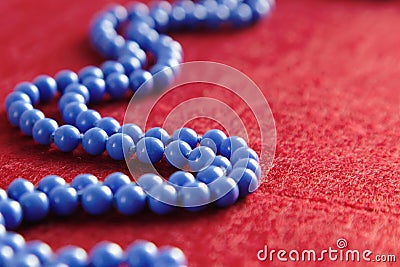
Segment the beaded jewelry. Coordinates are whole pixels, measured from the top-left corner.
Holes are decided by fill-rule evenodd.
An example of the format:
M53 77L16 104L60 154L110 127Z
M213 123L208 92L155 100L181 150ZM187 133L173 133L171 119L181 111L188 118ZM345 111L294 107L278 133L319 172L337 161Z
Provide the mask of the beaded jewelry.
M17 85L12 93L7 96L5 106L10 123L42 145L54 144L60 151L71 152L81 144L84 150L91 155L101 155L105 150L112 159L121 160L134 156L142 163L153 164L165 159L170 165L181 169L188 164L191 171L178 171L172 174L166 183L159 175L149 173L141 175L134 184L125 174L117 172L107 176L102 183L94 175L84 174L76 176L69 185L63 178L53 175L46 176L35 186L25 179L16 178L5 191L0 188L0 266L118 266L124 262L129 266L186 266L187 262L184 253L177 248L169 247L158 248L151 242L139 240L134 243L124 252L116 243L104 242L97 244L88 255L82 248L70 246L64 247L54 254L48 245L40 241L25 242L22 236L9 230L16 229L22 221L35 222L42 220L51 212L58 216L70 216L81 206L90 215L102 215L113 207L126 216L137 214L147 207L156 214L168 214L179 206L191 211L199 211L212 203L220 207L226 207L235 203L239 197L245 197L257 188L261 174L258 155L238 136L227 137L221 130L210 130L200 137L193 129L185 128L178 129L170 136L164 129L157 127L144 132L135 124L120 125L115 119L108 117L102 118L98 112L88 108L87 104L101 101L106 93L113 99L121 99L131 92L149 93L158 92L171 82L179 72L179 64L184 60L181 44L161 32L181 30L237 28L249 25L269 14L274 4L272 0L205 0L197 2L185 0L173 4L163 1L153 4L150 8L140 3L130 4L127 9L117 4L96 16L91 26L90 39L94 48L107 59L100 67L88 66L76 73L69 70L62 70L53 77L41 74L32 83L24 82ZM33 107L40 102L45 103L57 96L57 90L61 95L58 104L65 125L59 126L55 120L45 117L44 113ZM147 62L146 51L155 56L155 64L146 70Z

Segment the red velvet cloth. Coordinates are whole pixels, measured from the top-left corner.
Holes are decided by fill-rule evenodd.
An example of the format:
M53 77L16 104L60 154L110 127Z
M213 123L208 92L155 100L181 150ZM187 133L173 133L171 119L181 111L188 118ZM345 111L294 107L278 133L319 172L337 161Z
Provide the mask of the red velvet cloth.
M130 219L114 214L95 219L79 213L72 219L49 219L37 225L25 225L19 230L28 240L42 239L55 248L68 244L76 244L88 249L101 240L110 240L125 246L135 239L148 239L159 245L174 245L180 247L188 257L190 266L265 266L269 262L258 262L256 253L266 244L273 249L323 249L336 246L337 238L346 238L350 249L371 249L374 253L393 254L399 253L400 147L400 52L400 36L397 30L400 23L400 1L324 0L281 0L270 18L242 31L218 33L178 33L173 35L183 46L186 60L209 60L224 63L242 70L260 86L269 102L276 121L277 133L277 150L273 168L257 192L228 209L210 210L197 214L180 213L170 216L162 217L147 213ZM89 64L98 64L102 61L90 48L87 38L88 24L93 15L105 6L108 0L86 1L74 0L40 1L14 0L0 2L0 89L1 103L18 82L33 79L36 75L45 73L53 75L60 69L69 68L75 70ZM79 151L67 154L35 144L31 138L23 136L8 124L4 111L0 113L0 165L1 185L4 189L15 177L24 177L34 182L49 174L57 174L69 181L78 173L92 173L102 178L113 171L126 171L125 164L104 157L91 157ZM97 106L103 115L111 115L122 121L125 107L119 103L109 103ZM55 101L44 109L49 116L59 118ZM325 261L321 263L308 263L303 266L342 265L346 263ZM206 122L197 124L197 131L203 131L210 126ZM257 147L257 138L251 142Z

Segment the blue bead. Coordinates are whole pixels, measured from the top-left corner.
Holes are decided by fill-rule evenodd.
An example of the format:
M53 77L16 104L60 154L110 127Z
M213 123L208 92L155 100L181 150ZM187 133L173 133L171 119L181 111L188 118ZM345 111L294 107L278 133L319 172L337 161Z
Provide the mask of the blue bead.
M252 11L249 5L245 3L242 3L238 5L238 7L231 12L230 19L234 27L238 27L238 28L242 27L247 26L251 23L253 18L252 13Z
M19 83L15 88L14 91L19 91L24 93L28 95L31 101L34 105L38 103L40 99L40 95L39 90L34 84L27 82L21 82L23 83Z
M70 267L87 267L88 263L88 257L86 251L81 248L73 246L65 246L57 252L56 262L67 264Z
M172 83L174 79L174 73L173 69L168 66L166 66L162 64L157 64L153 66L152 66L150 70L150 72L153 76L153 85L155 92L159 92L165 89L172 84Z
M220 150L221 155L229 159L230 159L231 155L238 149L243 147L247 147L247 143L246 142L243 138L235 136L233 136L226 139L221 143Z
M10 183L7 189L7 193L10 198L18 201L25 193L30 193L34 191L35 189L33 184L25 179L21 178L16 178Z
M36 122L33 127L32 132L33 139L38 143L44 145L48 145L52 143L52 136L58 127L58 125L56 121L52 119L46 118Z
M54 143L59 150L63 152L70 152L72 151L79 145L80 141L80 134L79 130L75 127L70 125L63 125L56 130L54 134Z
M79 203L78 195L76 189L72 187L68 186L58 186L51 191L49 195L49 200L51 209L56 215L61 216L68 216L74 213L78 207Z
M241 159L234 164L233 168L240 168L240 167L249 169L254 172L258 180L261 178L261 168L259 164L256 160L252 159Z
M179 191L178 196L180 203L184 208L190 211L196 212L201 210L205 208L208 203L210 203L210 193L209 189L205 183L197 181L191 182L185 184Z
M119 188L123 186L131 183L131 182L130 178L126 175L120 172L116 172L107 176L104 181L103 184L109 187L113 193L114 195L119 189Z
M164 246L166 247L160 247L158 254L154 263L154 266L186 266L187 264L187 260L183 252L179 249L175 247Z
M60 70L55 76L55 78L59 92L63 93L66 87L71 84L74 83L78 83L79 81L78 75L74 72L70 70Z
M108 154L112 159L117 160L124 160L124 157L129 158L131 153L135 146L133 140L127 135L119 133L117 133L109 137L109 138L106 145L106 149Z
M19 200L20 203L23 211L23 219L29 222L36 222L40 221L46 217L49 211L49 201L47 195L42 192L38 191L33 191L35 192L26 193L21 196Z
M195 182L195 178L191 173L183 171L178 171L176 172L175 172L169 177L168 182L179 190L179 187L181 187L188 183L190 183Z
M104 95L106 91L106 84L104 80L100 78L94 77L88 77L81 83L85 86L86 86L89 91L90 95L90 101L93 102L98 102L102 100Z
M140 66L143 67L147 64L147 59L146 54L139 46L135 41L129 40L131 41L127 41L119 52L118 55L120 58L123 57L134 57L138 59L140 63Z
M124 124L117 132L125 134L131 137L135 144L144 136L143 132L140 127L134 124Z
M233 165L238 161L242 159L250 158L255 160L258 162L259 162L259 158L257 154L253 149L246 147L241 147L233 152L231 156L230 160Z
M22 253L17 253L14 257L14 259L9 263L8 267L40 267L41 265L39 259L34 255L21 252Z
M253 17L253 21L257 21L258 20L263 16L269 13L273 7L273 4L269 3L271 2L267 0L247 0L246 3L248 4L252 11Z
M170 165L180 169L184 167L188 162L187 158L190 152L191 152L191 148L186 142L179 140L175 140L177 141L173 141L166 146L165 151L166 160Z
M6 230L5 229L4 224L5 226L5 220L2 214L0 212L0 236L4 234Z
M227 207L234 204L237 200L239 196L239 189L236 182L232 178L228 178L224 176L217 179L211 184L210 183L209 187L211 194L212 200L215 201L216 205L220 207Z
M8 197L7 192L3 189L0 188L0 201L2 201L8 199Z
M162 184L154 186L150 191L149 196L149 202L148 200L149 207L153 212L157 214L164 215L170 213L174 210L174 206L177 204L177 200L178 198L176 189L172 186L168 184L164 183L162 183Z
M170 24L172 29L177 30L183 28L184 22L186 17L186 13L184 8L180 6L173 6L170 16Z
M121 127L118 121L113 118L109 117L106 117L101 119L96 123L96 127L103 129L107 134L109 136L110 136L118 132Z
M88 185L83 191L82 194L82 198L81 200L83 209L88 213L92 215L100 215L106 213L110 208L112 204L113 196L111 189L109 187L99 184Z
M32 110L27 110L23 113L22 114L19 121L19 127L22 132L26 135L31 136L32 134L32 130L35 123L40 120L45 118L44 114L40 110L34 109L30 109Z
M130 183L119 188L115 196L115 205L119 212L125 215L133 215L141 212L144 208L146 204L147 195L146 194L141 187L134 184Z
M61 96L61 97L58 104L59 110L62 112L68 104L73 103L78 103L85 104L86 102L84 96L83 96L80 94L73 92L68 92Z
M18 252L24 249L25 245L25 241L23 237L19 234L14 232L7 231L0 239L0 244L2 245L6 245L10 247L15 251L13 252Z
M134 93L138 92L141 95L145 95L149 94L152 90L154 85L153 78L150 72L140 69L139 70L135 70L129 77L130 83L130 87Z
M76 118L75 124L77 128L78 128L80 132L84 133L89 129L94 127L97 122L101 119L101 115L96 111L91 109L89 109L85 111L80 112Z
M14 257L14 252L12 248L10 246L6 245L0 244L0 266L9 266L9 265Z
M66 182L62 177L55 175L49 175L47 176L46 176L39 181L37 189L46 194L47 195L49 195L51 191L55 188L59 186L63 186L67 183Z
M212 30L217 29L225 22L226 22L229 17L231 12L229 8L227 6L223 5L215 5L217 6L213 6L211 10L210 9L207 15L206 22L208 29Z
M158 139L153 137L144 137L138 141L136 148L136 152L138 160L144 163L156 163L160 161L163 157L164 151L164 146L162 142Z
M71 92L71 93L75 93L79 94L83 96L85 100L85 103L88 103L90 100L90 96L89 89L85 86L79 83L72 83L65 88L64 93L65 94Z
M220 152L220 147L222 143L227 137L221 130L215 129L213 129L208 131L203 135L202 139L204 139L208 138L214 141L215 144L217 148L217 154L221 153Z
M84 149L88 154L93 155L98 155L102 154L105 150L108 137L107 133L102 129L95 127L90 129L85 132L82 138L82 145Z
M184 141L189 144L192 149L196 147L198 143L198 136L196 132L192 129L188 128L182 128L175 131L172 136L173 140L179 140L177 139Z
M105 77L107 77L112 73L117 73L124 74L125 72L124 66L120 63L120 62L108 60L110 61L105 61L101 66L101 68Z
M225 170L225 173L229 173L230 172L232 168L232 164L231 163L228 159L224 157L219 155L214 158L214 160L211 164L212 166L216 166L221 168Z
M163 179L159 176L155 174L151 173L141 175L137 180L137 183L146 193L151 191L152 188L156 186L160 185L163 183Z
M55 80L51 77L47 75L41 75L37 77L36 77L34 81L32 82L35 84L39 91L40 95L40 101L45 102L47 102L51 100L55 95L57 91L57 84Z
M217 179L221 177L225 174L224 170L219 167L210 165L212 166L209 166L203 170L197 173L196 178L197 180L202 182L206 184L210 184L211 183Z
M106 90L110 95L113 99L120 99L124 97L127 93L129 89L129 78L124 74L123 74L115 72L110 74L109 74L106 79Z
M136 57L134 56L130 56L126 55L119 58L118 59L119 63L123 65L125 71L125 75L130 76L132 72L141 68L141 64L140 60Z
M98 244L92 249L90 259L91 257L91 266L96 267L119 267L123 260L123 251L120 246L114 243L108 242L105 241Z
M150 15L153 19L155 23L155 29L160 32L163 32L167 30L169 21L169 13L163 9L159 7L156 7L151 10Z
M161 140L164 145L164 146L168 144L170 140L170 137L166 130L165 130L160 127L155 127L146 131L145 136L146 137L153 137L158 139Z
M154 243L142 240L137 240L127 248L126 253L126 261L129 267L140 267L155 266L154 264L155 258L156 260L158 250Z
M228 176L233 179L234 179L236 183L238 183L240 197L244 197L252 193L257 189L258 185L258 180L256 176L251 170L244 168L234 168L229 174Z
M213 151L216 155L218 153L218 149L215 143L212 139L208 138L202 138L200 142L200 146L203 146L208 147L213 150Z
M28 95L22 92L18 91L10 93L6 98L5 105L5 109L7 112L11 104L17 101L21 101L25 102L29 104L31 104L31 101Z
M36 241L31 241L27 243L25 248L24 251L26 253L35 255L38 259L42 265L49 263L53 255L52 249L45 243L41 241L35 240Z
M3 216L5 221L5 225L7 229L14 229L18 227L22 221L22 218L23 214L21 206L18 202L13 200L7 199L8 200L4 200L0 201L0 212Z
M102 70L100 68L93 66L88 66L83 68L77 73L81 82L85 80L86 78L91 77L95 77L101 79L105 78L104 77Z
M91 174L79 174L72 180L71 185L74 189L79 192L88 186L94 184L98 184L98 182L99 182L97 177Z
M64 123L67 124L75 125L75 122L77 117L81 112L89 110L85 104L76 102L73 102L68 104L63 108L62 115Z
M215 155L213 151L209 148L200 146L201 147L197 147L191 151L188 158L189 162L189 165L192 171L197 172L202 170L208 167L213 161L215 157Z
M19 100L14 102L10 105L10 106L7 112L8 114L8 119L10 123L14 126L19 126L19 122L22 115L25 111L34 109L32 108L34 107L30 104L24 101Z

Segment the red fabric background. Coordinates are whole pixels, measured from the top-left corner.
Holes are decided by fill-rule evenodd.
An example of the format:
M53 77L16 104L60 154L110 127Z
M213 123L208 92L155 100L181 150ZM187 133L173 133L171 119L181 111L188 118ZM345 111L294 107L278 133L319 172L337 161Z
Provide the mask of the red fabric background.
M265 244L274 249L322 249L334 247L338 238L346 238L351 249L371 249L374 253L393 254L399 253L400 147L400 62L398 25L400 25L400 1L322 0L283 0L277 2L277 7L271 18L243 31L212 34L173 34L183 46L186 60L210 60L224 63L242 70L261 87L271 106L277 125L277 150L273 168L257 192L229 209L208 211L198 214L180 213L174 216L160 217L148 213L130 219L113 214L98 219L79 214L65 221L52 219L38 225L22 227L20 231L28 239L42 239L55 248L68 244L77 244L89 250L99 240L110 240L125 246L137 238L149 239L159 245L171 244L180 247L188 257L191 266L264 266L268 264L257 261L256 254ZM15 0L0 2L0 89L1 103L17 82L33 79L36 75L44 73L52 75L62 68L77 70L88 64L98 64L102 61L90 48L87 39L87 26L93 14L104 7L108 0L87 1L73 0L42 1ZM105 157L90 157L80 152L66 154L38 145L9 126L3 110L0 114L0 184L4 189L15 177L24 177L35 182L47 174L58 174L69 181L77 174L87 172L103 177L114 171L126 170L125 164ZM118 102L98 106L103 115L110 115L122 120L125 107ZM45 109L48 115L56 118L56 103ZM196 125L198 131L203 131L210 126L205 123ZM337 262L329 264L337 266L346 264ZM257 140L253 138L252 142L257 149ZM327 261L315 265L329 265Z

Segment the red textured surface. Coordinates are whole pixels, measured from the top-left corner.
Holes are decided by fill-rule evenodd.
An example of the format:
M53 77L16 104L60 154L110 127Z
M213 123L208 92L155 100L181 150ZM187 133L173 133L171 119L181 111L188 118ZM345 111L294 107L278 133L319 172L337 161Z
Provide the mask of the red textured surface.
M277 125L277 150L273 168L257 192L229 209L208 211L198 214L181 213L166 218L148 214L132 218L111 215L94 219L80 214L64 221L52 219L35 226L24 226L20 231L28 239L42 239L56 248L66 244L77 244L89 249L99 240L111 240L125 246L137 238L149 239L159 245L171 244L180 247L187 255L191 266L263 266L268 264L257 261L256 254L265 244L274 249L323 249L335 246L337 238L346 238L351 249L370 249L376 253L395 254L399 252L400 150L400 36L397 31L400 24L400 1L322 0L283 0L278 2L273 17L241 32L210 34L173 34L184 47L186 60L210 60L224 63L242 70L261 87L271 106ZM72 0L42 1L0 1L0 89L1 103L17 82L32 79L41 73L54 74L62 68L79 69L88 64L100 64L100 60L90 48L86 36L88 23L93 14L105 6L107 0L87 1ZM70 181L77 173L89 172L102 177L114 171L126 170L124 163L115 162L105 157L90 157L82 153L66 154L34 144L30 138L22 136L6 122L4 111L0 112L0 184L3 188L14 178L20 176L35 181L50 173L61 175ZM124 106L118 103L110 103L98 107L103 115L110 115L122 120ZM45 108L49 116L56 116L56 104ZM314 265L346 265L326 261ZM210 126L198 123L197 130L203 131ZM251 142L259 148L255 139Z

